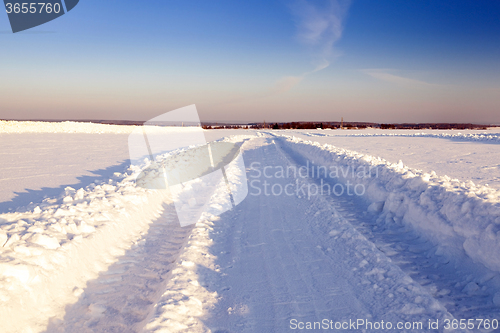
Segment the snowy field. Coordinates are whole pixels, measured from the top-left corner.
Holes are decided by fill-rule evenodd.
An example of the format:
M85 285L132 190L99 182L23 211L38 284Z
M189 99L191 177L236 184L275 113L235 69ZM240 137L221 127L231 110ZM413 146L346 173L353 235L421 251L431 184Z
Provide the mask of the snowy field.
M249 194L239 205L219 215L212 213L234 200L223 194L227 187L222 182L213 192L208 211L190 225L181 228L170 192L144 189L136 185L135 178L152 161L145 161L142 167L129 167L128 137L135 127L69 123L28 123L0 122L0 185L0 323L2 332L289 332L297 331L410 332L499 332L500 305L500 130L468 131L320 130L307 131L205 130L205 140L241 143ZM228 179L245 179L236 170L227 169ZM157 128L160 134L169 128Z

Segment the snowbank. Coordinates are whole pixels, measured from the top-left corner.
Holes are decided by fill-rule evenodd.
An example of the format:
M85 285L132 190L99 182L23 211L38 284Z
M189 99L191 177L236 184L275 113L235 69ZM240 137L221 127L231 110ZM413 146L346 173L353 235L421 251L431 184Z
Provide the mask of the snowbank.
M334 166L344 170L355 170L340 175L339 181L344 183L348 181L354 184L362 184L366 190L365 196L371 204L369 210L382 213L379 222L383 224L410 224L426 238L436 245L436 256L446 253L457 258L464 254L493 271L500 272L500 193L486 186L477 186L471 182L464 183L446 176L439 176L434 172L428 173L408 168L401 162L393 164L381 158L342 149L326 144L321 144L288 136L284 142L289 147L317 165ZM357 173L358 169L364 172L362 177ZM364 170L372 170L366 177Z
M147 232L148 226L162 211L162 205L167 199L167 192L154 192L138 188L131 180L132 175L115 174L115 178L106 183L89 185L76 191L69 186L59 198L45 200L35 207L31 206L28 211L4 214L0 215L0 277L0 299L2 330L8 332L38 331L47 326L47 319L61 314L65 305L76 302L88 280L94 278L111 264L143 233Z
M93 183L86 187L76 190L68 186L58 198L48 198L39 203L30 205L13 213L0 214L0 309L0 321L2 325L2 332L42 332L47 326L49 318L62 320L65 306L76 302L81 295L88 281L96 278L129 249L139 239L148 232L149 227L163 212L165 203L172 203L172 197L169 190L150 190L137 186L135 180L140 173L151 165L151 161L145 159L141 165L132 166L123 173L116 172L107 182ZM227 186L222 180L220 186L214 188L214 198L209 204L210 211L219 212L222 205L227 205ZM238 182L242 175L237 174L235 170L228 168L228 179ZM242 141L252 136L235 136L221 141ZM180 149L157 157L159 161L184 150Z
M118 134L130 134L135 128L143 126L116 125L76 122L67 121L63 122L50 122L28 121L4 121L0 120L0 133L4 134L21 133L76 133L99 134L107 133ZM170 133L171 131L176 129L176 127L164 127L148 126L148 134L152 131L160 133Z
M493 143L500 143L500 133L460 133L462 132L454 133L432 133L418 132L416 133L380 133L354 134L351 136L371 137L375 136L392 137L420 137L441 138L453 140L458 141L477 141Z

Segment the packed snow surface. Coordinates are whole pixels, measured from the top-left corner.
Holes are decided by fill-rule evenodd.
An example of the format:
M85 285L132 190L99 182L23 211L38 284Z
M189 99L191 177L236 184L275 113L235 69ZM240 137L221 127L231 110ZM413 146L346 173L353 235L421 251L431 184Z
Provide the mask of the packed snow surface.
M207 141L222 140L241 144L249 195L236 207L220 215L221 208L231 204L224 181L215 186L205 214L192 224L181 228L169 190L147 190L136 185L135 177L153 164L146 157L141 165L128 166L126 140L132 129L126 126L62 123L52 125L32 123L2 124L5 159L0 166L3 178L16 174L20 182L35 172L35 186L44 196L28 191L29 201L13 208L22 186L29 190L29 181L13 191L10 183L0 191L11 206L0 215L0 320L3 332L270 332L344 330L348 331L437 332L454 331L487 332L498 330L500 299L500 194L495 184L496 170L478 175L478 169L500 164L494 130L479 141L481 133L430 132L425 135L395 131L261 131L219 130L205 131ZM245 181L237 169L228 168L226 177L234 182ZM470 163L453 162L458 152L475 154ZM180 154L182 148L157 156L160 161ZM43 174L54 179L52 185L43 184ZM468 327L455 326L463 320ZM67 178L57 176L64 170ZM432 157L422 159L427 151Z

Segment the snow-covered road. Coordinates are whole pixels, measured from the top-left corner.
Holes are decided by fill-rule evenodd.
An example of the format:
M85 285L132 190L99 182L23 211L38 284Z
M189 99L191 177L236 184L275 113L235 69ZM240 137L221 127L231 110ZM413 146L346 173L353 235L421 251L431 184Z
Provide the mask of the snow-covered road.
M78 189L67 188L61 196L33 204L27 209L0 215L0 235L4 241L0 254L0 313L4 332L289 332L309 328L354 331L372 331L443 332L447 326L466 319L471 332L497 329L500 303L500 236L497 232L500 215L498 191L470 185L371 156L290 136L291 132L267 131L232 137L232 142L240 142L246 167L249 193L245 200L231 210L217 216L207 213L194 225L181 227L168 194L139 188L132 182L134 170L123 170L108 180ZM212 198L211 205L223 205L225 185L221 183ZM234 132L214 133L212 140ZM429 329L430 323L439 325L437 330Z
M253 147L247 146L245 158L248 164L257 163L249 175L254 187L247 199L233 211L222 216L211 235L214 243L210 250L217 258L216 263L220 268L219 272L205 271L205 276L216 283L207 287L221 295L220 299L205 321L206 326L213 331L228 332L285 332L304 323L323 322L346 322L359 320L392 322L395 328L398 323L421 322L427 326L427 321L452 317L440 303L424 288L409 277L382 252L375 247L348 222L342 213L321 196L314 196L309 199L302 195L272 194L271 185L276 194L287 185L296 183L294 178L266 178L263 173L258 177L257 167L278 170L296 164L272 138L253 140ZM265 180L270 182L269 194L252 195ZM308 185L301 180L300 185ZM290 185L288 193L293 193Z
M254 140L246 144L244 158L250 166L249 177L254 189L242 204L218 218L214 217L209 225L201 223L193 228L179 228L172 206L166 206L162 216L152 223L148 232L123 256L96 279L88 283L83 295L77 303L67 307L64 319L52 321L47 332L123 332L141 330L146 324L146 331L160 332L167 328L174 331L253 332L285 332L296 326L317 322L340 323L361 320L392 325L427 325L429 320L454 319L437 298L441 289L430 290L417 283L385 254L356 230L354 222L359 223L347 198L330 202L322 196L316 195L309 197L288 187L290 195L257 194L256 189L267 180L272 184L274 193L290 184L295 184L296 178L266 178L262 171L296 166L300 156L286 151L272 138L267 137ZM189 292L181 282L183 297L172 303L174 285L167 286L172 277L170 272L180 268L179 276L195 272L196 276L190 281L200 283L200 289ZM204 231L205 241L210 240L207 253L199 252L199 243L203 240L188 235L195 231ZM425 247L418 251L392 251L391 256L419 258ZM181 258L176 269L174 262L181 255L180 251L191 252L189 260ZM418 248L418 244L408 235L400 238L411 246ZM304 189L311 182L299 178L299 185ZM201 310L197 301L204 304ZM166 290L165 295L158 294Z

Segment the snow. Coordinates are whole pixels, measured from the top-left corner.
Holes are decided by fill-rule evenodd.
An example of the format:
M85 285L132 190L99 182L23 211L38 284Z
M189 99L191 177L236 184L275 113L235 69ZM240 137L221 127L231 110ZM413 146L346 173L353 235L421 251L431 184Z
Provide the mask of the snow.
M73 123L69 122L61 123L11 122L0 121L0 175L0 212L8 212L31 203L41 202L45 197L56 197L68 186L79 188L85 187L96 181L106 181L111 178L115 172L122 172L125 167L130 164L129 157L128 136L138 126L125 126ZM242 134L248 132L241 130L204 131L207 141L213 141L229 135ZM161 130L155 128L147 130L162 134Z
M285 332L328 320L331 325L363 320L357 331L372 331L366 323L423 323L422 331L444 331L444 321L458 319L497 319L500 300L500 207L498 131L493 130L462 133L455 131L343 131L276 131L212 130L203 132L207 141L230 142L240 145L241 156L224 169L229 182L217 181L209 190L196 187L200 180L187 181L176 193L137 186L136 176L155 165L148 158L129 166L128 137L137 127L70 123L0 122L3 158L0 225L0 318L3 332ZM209 197L200 217L179 217L178 201L191 207L203 201L202 196ZM171 169L187 147L158 154L155 161ZM429 321L441 323L438 330L428 329ZM175 128L154 128L158 131L180 131ZM476 327L469 331L493 331ZM404 331L394 327L385 331Z
M166 197L136 187L130 179L122 176L120 181L114 180L104 184L93 184L77 191L69 186L59 198L46 199L39 204L37 210L3 214L1 229L10 236L1 253L0 273L4 278L0 283L1 298L4 303L3 310L0 315L6 331L19 331L24 325L36 330L46 325L47 318L55 317L60 310L61 305L70 304L76 301L75 289L84 288L88 280L94 278L112 262L143 233L145 233L153 218L158 216Z
M41 202L45 197L57 197L68 185L77 188L83 188L96 181L108 181L115 172L122 172L128 162L127 134L116 134L46 133L13 133L11 134L0 134L1 153L0 168L1 176L0 183L0 212L14 211L18 208L33 203Z
M459 133L439 133L419 132L414 133L371 133L355 134L364 137L381 136L386 137L386 136L390 137L394 136L399 137L423 137L438 138L449 139L455 141L475 141L495 143L500 143L500 133L485 132L465 133L457 132Z
M442 131L390 130L385 131L372 129L362 130L303 131L287 131L287 133L304 139L333 145L358 152L380 157L397 164L401 159L404 164L415 169L419 169L429 173L433 171L442 176L447 175L465 182L471 181L478 185L487 185L496 189L500 189L500 140L500 129L494 128L486 131Z
M6 121L0 120L0 133L6 134L21 133L68 133L103 134L107 133L116 134L130 134L136 126L109 125L97 124L93 123L75 122L68 121L64 122L48 122L26 121ZM160 132L165 131L161 128L156 128L156 130Z
M500 239L496 234L500 213L500 192L485 186L478 187L473 184L451 179L447 176L441 176L407 168L401 161L396 164L378 158L317 143L306 144L299 139L293 138L294 148L299 148L303 156L329 167L338 165L343 169L359 170L360 167L376 173L368 176L351 173L343 181L351 180L355 184L362 184L367 190L366 197L371 203L368 209L374 211L374 205L383 206L383 215L392 215L402 223L409 223L437 245L452 247L451 251L458 251L465 249L467 255L495 271L500 272L500 260L496 254L500 252Z

